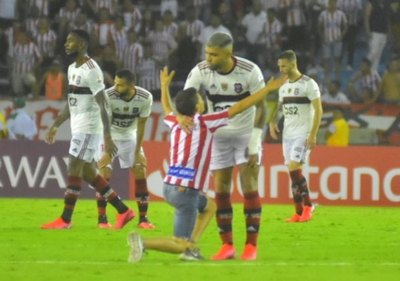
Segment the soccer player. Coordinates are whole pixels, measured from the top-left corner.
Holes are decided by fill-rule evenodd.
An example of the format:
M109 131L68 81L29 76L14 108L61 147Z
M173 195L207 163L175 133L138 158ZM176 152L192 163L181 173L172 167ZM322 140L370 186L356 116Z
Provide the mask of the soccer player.
M114 156L119 158L120 168L130 168L135 175L135 195L137 202L139 213L139 228L151 229L155 226L149 222L147 218L148 201L149 195L146 179L146 159L142 147L143 140L146 122L151 112L151 108L153 100L152 94L145 89L135 85L135 79L134 74L130 71L126 69L117 72L114 81L114 86L106 90L111 109L111 136L118 149L117 154ZM100 173L108 182L111 177L111 164L114 157L104 150L104 145L100 144L99 153L103 154L98 164L100 169ZM108 222L106 214L106 208L107 202L104 197L98 193L96 194L98 210L98 226L101 228L108 228L111 226Z
M70 143L69 156L67 186L64 199L64 209L61 216L54 221L41 226L42 229L66 229L71 227L71 219L76 201L80 193L82 179L91 185L111 204L115 207L118 212L114 228L120 229L135 216L134 212L126 206L104 178L97 173L94 158L101 136L101 129L103 124L103 132L105 151L110 155L114 155L117 149L111 138L109 117L107 105L105 99L103 76L101 69L95 61L87 55L89 35L85 30L72 30L68 35L64 46L67 55L75 61L68 67L68 81L69 85L68 98L68 103L63 111L55 120L46 135L45 140L49 144L53 143L59 126L70 117L72 138Z
M169 73L166 67L161 71L162 97L162 106L166 116L164 122L170 127L170 156L169 169L164 181L164 196L167 202L175 208L174 227L174 238L148 238L142 239L138 233L134 232L128 235L128 242L131 247L129 262L135 262L140 260L144 249L155 250L172 253L184 253L181 257L186 260L196 260L203 259L196 248L196 243L204 231L215 212L214 202L203 194L208 190L208 179L212 137L223 127L229 124L228 119L233 117L259 102L269 93L281 85L285 81L285 77L270 81L264 88L224 110L203 115L205 107L202 97L194 88L188 88L179 92L175 98L176 115L174 115L171 103L169 99L169 86L174 73ZM193 131L186 133L179 125L177 118L187 117L192 119L194 123Z
M278 139L279 129L276 122L276 117L279 110L278 109L282 109L284 117L283 142L283 154L290 176L292 184L291 186L295 208L295 214L290 218L285 221L290 222L306 222L310 220L312 216L313 206L309 196L309 191L306 180L302 172L303 164L307 161L310 151L316 144L316 139L322 115L321 95L318 85L314 80L300 72L297 67L297 60L295 52L291 50L282 52L278 59L278 65L281 73L288 76L288 80L279 90L279 104L277 109L273 115L274 117L269 125L270 129L270 134L273 139Z
M213 256L212 260L223 260L236 257L232 234L232 219L233 215L230 197L231 190L232 172L235 165L239 166L239 170L244 200L244 211L247 233L246 244L240 259L247 260L256 260L258 234L260 225L261 211L262 207L258 191L258 180L259 166L261 162L262 130L265 118L265 106L262 102L229 120L228 125L216 132L213 142L212 155L210 167L213 172L217 210L216 218L220 236L223 244L218 253ZM195 66L190 73L185 84L185 89L193 87L197 90L204 89L207 97L208 108L210 112L218 112L229 108L239 101L253 94L265 85L262 73L259 67L250 61L233 55L233 38L228 34L219 32L212 35L207 42L205 50L206 54L206 59Z

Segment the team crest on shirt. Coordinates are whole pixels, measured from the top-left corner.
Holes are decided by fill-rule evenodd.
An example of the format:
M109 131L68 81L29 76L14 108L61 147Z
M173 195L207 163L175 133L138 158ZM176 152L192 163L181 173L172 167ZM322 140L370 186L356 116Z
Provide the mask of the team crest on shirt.
M226 91L228 88L228 84L226 83L221 83L221 86L222 90Z
M294 95L299 95L300 94L299 89L300 88L295 88L294 93Z
M129 109L129 107L124 107L123 110L125 112L127 112Z
M78 84L79 85L81 81L81 76L77 76L76 80L76 84Z
M234 87L235 92L239 94L240 93L243 91L243 87L241 83L236 83L235 82Z

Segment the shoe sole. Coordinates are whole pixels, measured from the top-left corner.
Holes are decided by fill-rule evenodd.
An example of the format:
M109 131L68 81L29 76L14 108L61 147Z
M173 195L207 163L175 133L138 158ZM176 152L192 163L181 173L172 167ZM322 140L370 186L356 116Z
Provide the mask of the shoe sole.
M141 238L139 234L134 232L135 233L132 233L128 234L127 241L131 249L128 257L128 262L131 263L135 263L141 260L141 259L143 255L143 243Z

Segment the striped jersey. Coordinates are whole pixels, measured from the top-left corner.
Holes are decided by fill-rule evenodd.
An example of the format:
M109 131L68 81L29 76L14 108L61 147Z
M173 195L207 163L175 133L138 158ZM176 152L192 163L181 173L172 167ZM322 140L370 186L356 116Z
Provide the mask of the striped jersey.
M362 5L361 0L338 0L337 3L337 8L343 11L345 14L347 18L349 25L353 25L354 26L358 25L360 19L363 15L362 14L362 9L363 9Z
M319 16L319 20L318 18L319 24L323 26L322 27L324 35L324 41L328 43L336 41L341 40L342 36L343 36L342 31L342 27L346 25L347 25L347 19L345 13L340 10L336 9L333 13L327 10L324 10Z
M165 117L164 121L170 129L170 141L169 168L167 176L164 178L164 182L173 185L182 186L197 189L204 192L208 191L209 171L209 167L211 152L211 144L213 133L219 128L226 125L228 121L228 114L226 110L220 112L207 114L203 115L197 114L193 117L194 127L191 134L187 134L182 130L177 121L175 116L171 114Z
M18 42L13 45L12 50L11 59L12 65L12 69L13 73L25 74L33 71L34 66L41 57L41 54L37 46L34 42L29 42L25 44L22 44Z
M265 85L262 73L259 67L251 61L238 57L233 57L235 62L234 68L227 74L221 74L210 69L206 61L201 62L191 70L184 86L185 89L192 87L198 90L204 88L207 98L208 111L212 112L216 112L228 109L235 103L260 90ZM253 126L255 115L255 106L252 107L235 116L229 120L228 125L218 131L215 135L233 135L250 132Z
M136 93L132 99L128 101L121 99L116 92L114 85L113 87L107 89L106 92L110 106L112 116L111 119L111 134L113 140L130 140L136 137L137 122L138 118L145 118L150 116L153 98L150 92L143 88L135 86Z
M68 92L68 102L70 114L71 128L72 134L77 133L98 134L102 132L102 123L100 113L100 109L94 97L105 88L102 70L94 60L88 57L87 61L78 67L75 62L70 65L68 69L68 83L69 87Z
M308 136L312 126L314 113L311 101L320 97L321 96L319 88L316 82L311 78L303 74L298 80L291 82L288 81L279 88L279 100L282 105L282 109L284 117L284 121L283 138L286 139L295 138L301 136Z

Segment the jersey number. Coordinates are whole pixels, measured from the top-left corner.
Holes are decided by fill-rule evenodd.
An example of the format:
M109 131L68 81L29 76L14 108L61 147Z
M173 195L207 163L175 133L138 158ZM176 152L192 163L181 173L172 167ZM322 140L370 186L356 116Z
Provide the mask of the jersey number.
M124 128L128 127L134 122L132 121L125 121L115 120L116 119L112 120L112 125L113 125Z
M284 109L285 113L284 111L284 115L297 115L298 113L298 107L296 106L285 106Z

